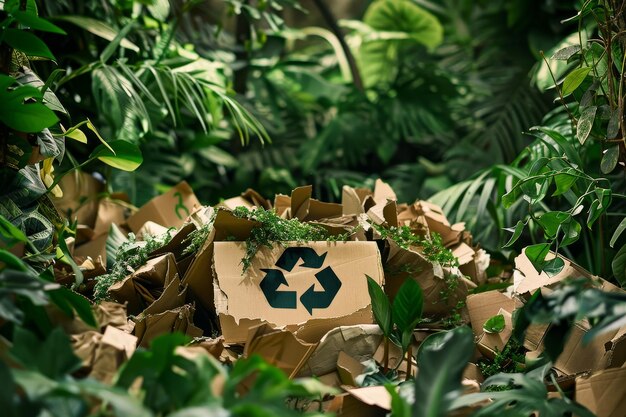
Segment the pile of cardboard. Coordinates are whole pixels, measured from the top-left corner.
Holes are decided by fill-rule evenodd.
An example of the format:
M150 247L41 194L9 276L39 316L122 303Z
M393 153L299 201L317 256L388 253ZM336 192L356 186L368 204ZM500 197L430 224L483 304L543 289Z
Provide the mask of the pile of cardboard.
M315 375L328 384L343 387L345 392L326 402L325 409L344 415L385 415L390 407L390 396L383 387L359 387L359 381L369 360L382 363L384 337L373 321L366 277L374 278L392 299L406 278L418 281L424 293L424 317L430 326L415 331L414 348L452 314L462 317L475 330L479 354L490 359L507 344L511 331L511 314L523 303L523 295L549 281L533 275L522 257L518 258L514 287L508 294L492 291L469 295L476 287L488 282L489 255L474 244L463 223L450 224L439 207L421 200L411 204L398 203L393 190L379 179L373 190L344 187L341 203L327 203L312 198L312 186L299 187L289 195L276 195L272 203L251 189L214 207L202 207L187 183L181 183L136 211L120 196L98 199L101 190L93 178L85 176L71 178L75 192L64 185L65 197L57 206L63 214L69 212L78 220L79 234L71 245L76 262L86 271L82 292L89 297L95 278L107 271L106 246L112 224L123 232L134 232L138 237L168 232L174 236L166 245L152 252L146 264L129 271L125 278L111 286L108 293L113 303L101 304L99 308L118 306L127 316L96 331L73 332L76 349L90 374L105 379L138 346L146 346L159 334L178 331L193 337L199 351L230 362L257 353L292 377ZM554 366L564 375L574 376L586 371L595 371L589 379L577 378L577 396L591 409L596 385L606 384L620 364L625 360L621 330L583 350L569 342L570 355ZM325 229L330 236L349 236L348 240L308 242L278 242L270 247L261 246L244 272L241 262L246 255L246 240L259 223L253 219L236 216L232 210L241 207L274 210L281 218L294 219ZM428 259L419 246L402 247L391 238L382 239L375 225L385 228L406 226L415 234L430 240L435 232L458 260L458 266L441 265ZM483 333L484 321L497 314L505 316L505 329L499 333ZM482 378L476 364L468 364L465 383L469 392L477 390ZM546 329L533 328L524 346L534 354L542 349L541 337ZM392 344L389 363L402 371L406 360ZM200 229L208 235L202 245L190 251L186 249ZM108 375L100 375L102 357L116 358L105 363ZM57 276L66 283L71 278L67 268ZM584 334L586 324L580 323L579 333Z

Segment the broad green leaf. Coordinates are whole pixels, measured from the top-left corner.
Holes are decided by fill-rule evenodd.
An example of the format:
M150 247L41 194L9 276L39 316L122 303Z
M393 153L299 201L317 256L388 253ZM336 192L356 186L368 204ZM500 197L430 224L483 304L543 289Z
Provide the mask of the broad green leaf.
M88 140L84 132L83 132L78 128L74 128L76 129L71 129L64 133L64 136L85 144L89 141Z
M401 332L409 331L412 333L415 327L421 319L423 306L423 294L420 285L412 278L408 277L398 291L394 299L392 307L392 317L394 322Z
M619 249L619 250L613 259L611 266L613 274L618 282L622 287L626 287L626 244Z
M613 145L606 149L603 154L600 166L602 174L608 174L614 170L617 165L619 157L620 152L619 145Z
M582 68L578 68L574 70L566 76L563 82L562 89L562 95L567 96L576 90L582 83L592 68L584 67Z
M50 297L54 304L61 309L64 313L70 317L74 317L74 312L88 325L92 327L97 327L97 322L92 310L90 301L85 297L65 287L60 287L59 289L49 292Z
M483 330L487 333L499 333L503 331L505 327L505 320L503 314L497 314L486 321L483 326Z
M108 148L111 152L115 153L115 152L112 147L108 144L108 142L103 139L96 128L93 124L89 119L87 119L86 124L88 128L92 131L104 146Z
M544 272L550 277L556 276L561 272L565 265L563 259L558 256L550 260L545 261L542 267L543 272Z
M584 109L582 112L577 124L577 137L581 145L584 145L592 129L594 121L596 116L597 108L596 106L592 106Z
M614 247L614 245L623 232L626 228L626 218L624 218L619 224L612 236L610 242L610 247Z
M563 222L561 226L561 230L564 235L560 242L560 246L563 247L567 246L577 241L579 237L582 228L579 222L571 217Z
M28 271L27 267L22 260L10 252L4 249L0 249L0 267L1 265L0 271L6 267L16 270L24 272Z
M28 133L36 133L55 124L58 120L53 111L41 103L42 95L38 88L30 86L21 86L7 91L7 87L15 83L15 78L0 74L0 121L15 130Z
M524 252L526 256L532 264L535 269L540 273L542 272L545 263L545 259L548 254L550 250L550 245L547 243L542 243L529 246L524 249Z
M436 333L426 338L420 347L417 357L417 364L419 371L415 383L415 399L413 415L423 417L444 417L448 415L450 403L453 398L461 395L462 388L461 381L463 372L475 349L473 333L469 328L464 326L448 331Z
M366 275L368 284L368 290L372 303L372 309L375 320L380 327L384 335L388 338L392 330L392 309L388 298L378 283L370 277Z
M10 356L19 362L24 368L37 371L49 378L56 379L61 378L77 370L82 366L82 362L74 353L71 346L69 338L59 326L50 332L46 339L42 341L33 333L20 327L14 328L13 345L10 351Z
M82 28L93 34L109 41L113 41L118 34L118 31L103 21L83 16L54 16L54 20L59 20L66 21ZM139 52L139 47L126 39L122 39L120 42L120 46L135 52Z
M20 51L29 56L43 57L55 61L55 58L49 49L45 42L32 33L24 30L14 29L6 29L4 32L4 36L3 41L13 48Z
M32 29L42 31L60 34L64 35L67 33L57 26L50 22L44 19L39 17L35 14L30 12L24 11L16 11L11 13L19 23Z
M519 238L524 230L525 224L524 222L520 220L516 225L515 228L506 228L505 230L509 231L513 233L511 237L507 243L503 246L504 248L509 247L515 243Z
M563 194L570 190L573 185L575 184L579 177L579 175L575 169L571 168L568 168L563 171L559 173L554 176L554 181L556 189L552 196L558 196Z
M108 146L101 144L94 150L90 156L90 158L97 158L106 164L115 168L125 171L133 171L139 167L143 161L143 158L140 149L135 145L129 142L122 140L117 140L108 143Z
M557 235L558 230L563 223L571 219L571 215L569 213L558 211L551 211L544 214L539 217L538 222L543 229L545 234L548 239L554 239Z

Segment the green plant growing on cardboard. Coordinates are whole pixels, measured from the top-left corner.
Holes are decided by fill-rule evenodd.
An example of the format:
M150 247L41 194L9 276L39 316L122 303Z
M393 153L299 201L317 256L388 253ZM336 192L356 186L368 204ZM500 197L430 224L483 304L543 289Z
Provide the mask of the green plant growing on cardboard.
M410 378L412 362L412 350L413 332L417 324L421 321L423 306L423 296L421 288L417 282L410 277L403 283L395 297L393 303L391 303L379 284L367 275L368 290L372 303L372 309L376 322L382 330L384 338L383 373L387 373L389 362L389 342L391 341L401 347L407 361L407 379Z
M260 223L258 227L253 228L249 237L245 240L246 248L246 253L241 262L242 263L244 272L249 268L252 260L259 249L263 246L270 248L275 244L284 244L284 242L294 242L323 241L331 238L328 233L323 227L302 222L296 218L290 219L284 219L277 215L275 211L258 208L251 210L244 207L238 207L233 210L233 214L237 217L248 219ZM338 236L332 236L333 240L347 240L349 234Z

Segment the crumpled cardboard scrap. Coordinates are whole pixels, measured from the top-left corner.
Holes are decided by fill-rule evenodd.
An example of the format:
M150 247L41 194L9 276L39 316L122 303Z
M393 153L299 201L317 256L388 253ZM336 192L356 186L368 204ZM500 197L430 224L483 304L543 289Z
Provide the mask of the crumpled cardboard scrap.
M138 346L147 347L154 338L162 334L180 332L193 338L202 336L204 332L193 324L193 316L195 311L195 307L189 303L183 306L157 314L146 315L137 319L134 334L139 339Z
M589 376L581 376L576 378L576 387L575 400L586 407L598 417L622 417L626 415L626 382L626 368L624 367L595 372Z

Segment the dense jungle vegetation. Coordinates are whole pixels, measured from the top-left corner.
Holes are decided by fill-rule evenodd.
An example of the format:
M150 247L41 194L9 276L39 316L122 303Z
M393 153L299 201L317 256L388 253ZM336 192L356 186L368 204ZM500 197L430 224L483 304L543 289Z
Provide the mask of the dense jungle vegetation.
M179 333L155 339L150 348L136 351L110 384L84 377L64 331L49 318L51 305L89 324L96 324L89 299L78 293L85 272L73 259L65 240L80 234L77 222L57 214L52 201L63 194L61 179L82 171L104 183L98 199L124 195L137 208L185 179L203 204L213 205L251 188L268 198L310 183L317 199L339 203L343 187L372 188L379 177L392 187L401 203L424 199L441 207L451 223L464 222L477 244L491 254L488 277L511 277L514 257L524 252L536 270L555 276L564 269L564 257L621 288L626 286L626 134L625 115L626 15L624 2L609 0L367 0L346 2L319 0L0 0L0 341L0 407L11 416L275 416L321 413L321 400L337 392L314 379L293 380L255 356L227 365L203 357L189 358L175 354L176 347L190 341ZM433 334L415 353L409 341L422 318L422 290L410 279L392 303L375 282L369 286L375 318L384 335L417 363L418 375L391 392L393 416L447 416L491 398L489 405L468 411L474 416L594 416L564 394L550 370L575 322L588 318L591 336L624 326L626 295L599 291L580 280L567 281L548 295L537 292L513 318L516 344L531 324L552 323L548 347L540 362L520 368L511 365L510 356L520 355L512 345L491 367L488 389L462 396L461 375L475 348L471 330L457 325L462 316L449 317L447 331ZM261 223L282 240L324 240L305 227L288 224L263 210L239 216ZM374 230L383 238L431 248L432 260L454 268L455 261L435 236L424 242L403 228ZM168 241L150 241L130 257L110 256L105 273L133 271ZM109 233L108 250L137 248L117 230ZM397 386L386 366L368 374L379 385ZM210 232L200 228L191 245L197 252ZM62 282L55 278L55 265L64 265L72 279ZM511 283L505 280L480 287L477 292L505 288Z

